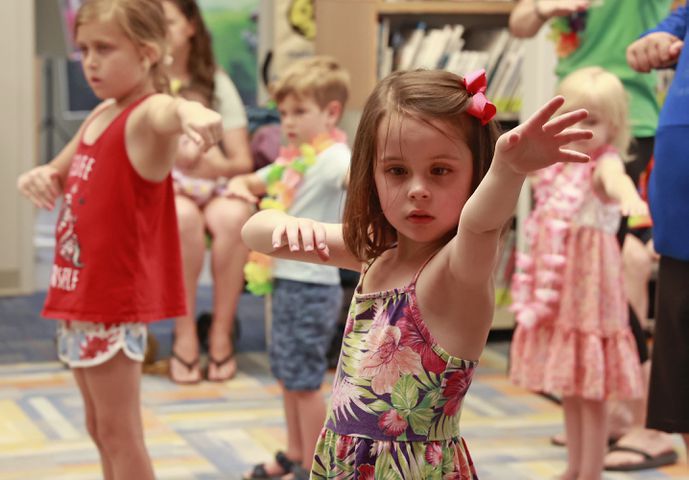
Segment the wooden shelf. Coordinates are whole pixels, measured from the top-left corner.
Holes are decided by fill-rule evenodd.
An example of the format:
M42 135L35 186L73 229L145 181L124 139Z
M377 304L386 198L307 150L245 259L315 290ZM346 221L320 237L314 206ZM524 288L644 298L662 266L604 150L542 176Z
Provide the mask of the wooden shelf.
M483 28L496 24L496 18L504 27L514 6L514 1L415 0L390 2L383 0L316 0L316 20L317 26L316 53L332 55L337 58L352 76L351 94L348 107L355 111L360 111L368 95L377 81L377 56L378 22L381 17L390 16L415 16L421 18L432 16L443 18L447 16L447 22L465 20L467 24Z
M388 2L379 1L377 4L377 10L379 14L464 14L497 15L509 15L515 3L507 1L455 1L449 0L447 1L410 1Z

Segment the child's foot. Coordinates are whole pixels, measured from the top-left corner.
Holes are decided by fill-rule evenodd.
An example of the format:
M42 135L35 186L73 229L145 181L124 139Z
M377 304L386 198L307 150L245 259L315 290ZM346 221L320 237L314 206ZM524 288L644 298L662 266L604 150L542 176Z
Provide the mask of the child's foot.
M262 463L255 465L252 470L244 474L242 478L245 480L258 479L265 479L280 478L290 473L294 465L298 465L299 461L289 459L286 453L279 450L275 455L274 460L270 462Z

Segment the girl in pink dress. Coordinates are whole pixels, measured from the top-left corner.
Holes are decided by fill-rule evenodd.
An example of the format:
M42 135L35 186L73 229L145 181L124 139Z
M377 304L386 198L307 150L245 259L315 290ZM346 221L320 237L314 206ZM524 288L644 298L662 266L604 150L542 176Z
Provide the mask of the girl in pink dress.
M623 287L620 249L615 236L622 215L647 213L647 206L639 196L631 179L625 174L622 156L629 146L626 94L618 77L598 67L589 67L573 72L561 82L558 92L566 98L564 110L586 108L590 114L580 127L593 130L593 138L577 142L572 148L591 156L591 162L585 164L561 163L540 171L533 179L535 206L525 226L529 253L519 253L517 262L518 270L513 280L514 313L518 324L511 347L511 378L514 383L534 391L544 392L562 397L564 410L568 453L568 466L561 479L568 480L600 478L606 447L606 401L610 398L641 398L643 385L635 343L629 327L627 304Z

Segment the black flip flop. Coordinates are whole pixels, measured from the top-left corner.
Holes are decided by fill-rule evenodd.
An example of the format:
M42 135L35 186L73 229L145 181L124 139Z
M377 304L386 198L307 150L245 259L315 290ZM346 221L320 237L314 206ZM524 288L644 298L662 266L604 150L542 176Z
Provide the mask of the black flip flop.
M284 452L278 451L275 455L275 460L283 470L282 472L276 475L268 475L265 467L265 463L261 463L254 466L249 476L247 477L243 477L244 480L261 479L279 479L283 476L289 474L297 463L289 459Z
M651 469L674 464L678 461L678 455L674 450L653 456L647 452L638 448L621 445L616 444L609 448L609 452L617 451L634 453L642 457L643 461L641 462L617 465L613 466L606 466L603 468L607 471L623 471L625 472Z

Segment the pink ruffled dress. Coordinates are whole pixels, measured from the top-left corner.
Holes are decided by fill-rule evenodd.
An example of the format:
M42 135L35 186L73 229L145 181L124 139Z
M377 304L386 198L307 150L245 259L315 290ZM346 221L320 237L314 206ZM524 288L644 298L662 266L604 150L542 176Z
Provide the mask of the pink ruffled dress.
M535 206L525 226L529 251L518 255L516 272L512 282L513 309L518 324L511 345L511 380L518 385L534 391L599 400L610 398L640 398L643 391L641 371L635 342L629 327L627 301L623 287L621 255L616 236L621 217L618 204L605 204L595 193L593 187L593 171L602 157L613 156L622 161L614 149L608 146L596 154L588 164L558 164L542 171L534 183Z

